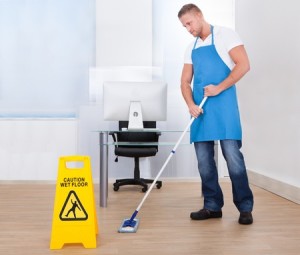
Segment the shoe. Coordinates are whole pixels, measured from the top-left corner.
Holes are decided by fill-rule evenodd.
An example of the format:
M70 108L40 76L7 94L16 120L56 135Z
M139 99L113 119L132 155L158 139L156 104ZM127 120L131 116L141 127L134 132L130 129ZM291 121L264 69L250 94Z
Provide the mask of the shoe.
M251 212L240 212L239 223L239 224L248 225L253 223L253 219L252 214Z
M211 218L221 218L222 216L222 211L211 211L207 209L204 208L196 212L192 212L190 215L190 218L194 220L205 220Z

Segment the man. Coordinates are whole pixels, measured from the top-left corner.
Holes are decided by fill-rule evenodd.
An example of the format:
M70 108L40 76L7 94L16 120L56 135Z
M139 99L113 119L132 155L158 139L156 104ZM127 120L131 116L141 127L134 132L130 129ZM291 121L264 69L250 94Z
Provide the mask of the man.
M182 7L178 14L178 18L182 24L196 39L189 46L186 51L181 80L181 90L191 115L196 118L191 127L191 141L194 145L198 162L199 171L202 181L202 191L204 198L204 207L196 212L192 212L190 216L192 220L203 220L211 218L221 218L224 203L222 191L218 181L218 174L216 164L214 160L214 141L219 140L224 157L226 161L232 185L233 201L240 213L238 223L243 224L252 224L253 195L249 186L244 159L240 151L242 135L235 85L250 69L248 57L244 47L238 35L232 30L228 28L213 26L206 22L200 9L195 4L187 4ZM198 106L203 97L208 97L202 111ZM190 85L193 78L193 87Z

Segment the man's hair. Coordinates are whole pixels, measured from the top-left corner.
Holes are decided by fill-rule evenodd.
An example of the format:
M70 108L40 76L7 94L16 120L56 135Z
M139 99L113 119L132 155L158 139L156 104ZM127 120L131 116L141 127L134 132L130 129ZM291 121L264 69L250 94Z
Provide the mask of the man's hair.
M187 4L183 6L178 13L178 18L180 18L187 13L192 12L200 13L202 16L202 11L194 4Z

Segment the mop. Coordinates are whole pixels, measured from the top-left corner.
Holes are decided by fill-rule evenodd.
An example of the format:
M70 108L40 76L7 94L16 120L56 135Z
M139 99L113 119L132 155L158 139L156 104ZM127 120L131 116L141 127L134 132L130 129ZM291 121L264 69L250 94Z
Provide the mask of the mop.
M175 152L177 148L182 140L185 134L188 130L192 124L195 119L193 116L183 132L172 150L164 164L161 168L159 172L148 190L140 203L132 215L130 219L124 219L118 231L120 233L135 233L137 230L139 223L139 219L136 219L136 217L146 199L152 190L158 179L164 170L166 166ZM208 97L204 97L199 106L199 108L202 108L204 104Z

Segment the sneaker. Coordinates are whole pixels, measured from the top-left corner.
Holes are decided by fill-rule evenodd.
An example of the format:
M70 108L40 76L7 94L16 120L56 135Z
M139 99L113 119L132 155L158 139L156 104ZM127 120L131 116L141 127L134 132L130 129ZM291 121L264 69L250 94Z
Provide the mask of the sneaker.
M251 212L240 212L239 223L239 224L248 225L253 223L253 219L252 214Z
M222 211L211 211L207 209L204 208L196 212L192 212L190 215L190 218L194 220L205 220L211 218L221 218L222 216Z

